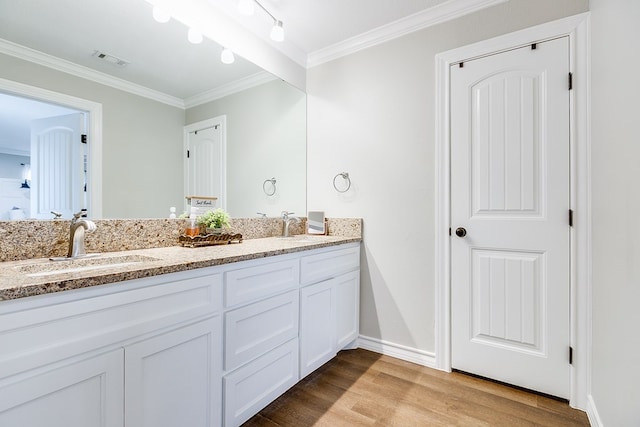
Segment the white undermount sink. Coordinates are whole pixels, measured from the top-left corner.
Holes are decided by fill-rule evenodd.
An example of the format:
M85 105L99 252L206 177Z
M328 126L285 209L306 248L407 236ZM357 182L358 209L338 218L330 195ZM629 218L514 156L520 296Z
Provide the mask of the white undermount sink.
M17 271L24 274L29 277L37 277L98 270L112 269L151 262L159 260L156 258L138 255L123 255L125 256L101 257L91 257L71 259L62 261L51 261L43 262L40 260L32 264L28 264L15 267Z

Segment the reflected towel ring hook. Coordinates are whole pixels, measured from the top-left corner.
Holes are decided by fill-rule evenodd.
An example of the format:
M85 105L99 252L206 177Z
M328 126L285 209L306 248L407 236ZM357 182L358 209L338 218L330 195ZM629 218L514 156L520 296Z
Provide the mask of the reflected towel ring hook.
M276 181L275 177L274 177L270 179L266 179L263 183L263 189L264 193L268 196L273 196L276 192ZM271 184L271 188L268 188L267 182Z
M336 174L333 179L333 185L336 191L340 193L344 193L348 191L350 189L351 185L351 181L348 172L343 172ZM345 181L347 186L346 189L340 190L336 184L336 180L340 175Z

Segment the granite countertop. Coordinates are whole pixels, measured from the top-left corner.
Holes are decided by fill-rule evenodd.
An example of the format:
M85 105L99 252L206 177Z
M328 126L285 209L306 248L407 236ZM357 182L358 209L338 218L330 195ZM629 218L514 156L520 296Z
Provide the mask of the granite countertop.
M78 261L67 261L55 262L44 258L19 261L0 262L0 301L76 289L165 274L267 257L342 244L361 241L360 237L322 236L303 235L288 238L274 237L244 240L244 242L196 248L189 248L177 246L104 253L96 258L85 258ZM97 267L91 263L102 263L105 258L112 258L113 263ZM52 268L63 269L60 273L50 274L48 268L54 264ZM44 269L48 270L44 275L37 275ZM72 267L76 271L69 271Z

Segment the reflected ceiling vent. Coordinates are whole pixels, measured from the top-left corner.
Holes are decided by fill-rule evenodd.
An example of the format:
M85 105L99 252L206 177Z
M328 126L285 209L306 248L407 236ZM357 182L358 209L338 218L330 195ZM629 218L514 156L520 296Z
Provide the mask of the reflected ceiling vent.
M128 61L121 59L109 54L96 50L92 56L102 61L107 62L117 67L122 68L128 65L129 63Z

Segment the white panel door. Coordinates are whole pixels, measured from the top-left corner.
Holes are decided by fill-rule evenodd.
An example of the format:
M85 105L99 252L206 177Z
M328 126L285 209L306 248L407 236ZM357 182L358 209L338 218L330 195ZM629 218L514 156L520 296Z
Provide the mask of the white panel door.
M451 67L451 196L452 364L454 368L561 397L569 398L570 367L568 357L570 339L569 328L569 96L569 41L566 37L470 61Z
M80 113L35 120L31 122L31 169L32 175L31 196L31 217L41 219L52 219L51 211L61 212L64 218L71 218L75 212L86 206L84 198L85 176L84 148L81 142L81 135L83 131L84 115Z
M188 156L187 160L188 182L187 195L195 196L216 197L216 207L226 208L226 143L224 139L223 123L219 123L212 126L188 132Z

